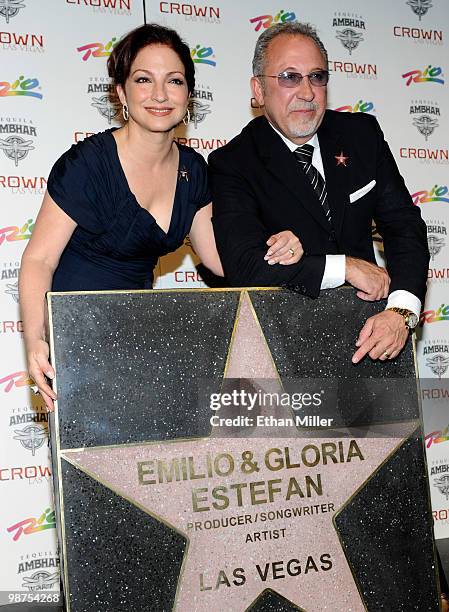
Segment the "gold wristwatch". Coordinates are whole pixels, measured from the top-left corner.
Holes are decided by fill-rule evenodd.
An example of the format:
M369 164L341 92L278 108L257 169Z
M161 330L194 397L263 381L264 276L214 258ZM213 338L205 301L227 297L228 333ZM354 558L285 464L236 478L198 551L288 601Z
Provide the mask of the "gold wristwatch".
M413 331L416 327L419 321L419 320L416 314L408 309L396 307L390 307L385 310L390 310L395 312L399 314L404 318L404 322L407 329Z

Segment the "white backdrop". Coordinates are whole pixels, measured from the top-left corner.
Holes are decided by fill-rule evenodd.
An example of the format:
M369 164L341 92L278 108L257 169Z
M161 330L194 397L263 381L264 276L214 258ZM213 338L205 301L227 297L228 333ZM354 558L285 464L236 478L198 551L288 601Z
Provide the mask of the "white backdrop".
M125 0L0 0L0 43L3 55L0 79L0 295L0 332L2 351L0 375L1 412L0 489L2 504L0 519L0 590L58 589L56 541L50 491L46 415L39 399L31 397L25 368L16 282L21 254L31 233L52 163L73 143L112 125L120 112L108 102L109 83L104 65L113 45L122 35L145 20L173 26L190 45L197 70L197 84L192 103L193 122L179 130L176 138L206 155L232 138L254 116L249 85L252 53L257 36L272 23L297 19L314 23L328 48L330 63L329 107L344 112L369 112L377 116L412 195L426 220L432 257L427 298L419 331L418 363L422 380L430 477L437 538L449 538L449 499L444 474L449 474L449 418L447 384L449 377L449 242L447 234L449 226L448 85L447 81L449 12L448 1L391 0L335 0L298 1L282 5L272 0L221 0L212 4ZM187 246L158 264L156 287L203 287Z

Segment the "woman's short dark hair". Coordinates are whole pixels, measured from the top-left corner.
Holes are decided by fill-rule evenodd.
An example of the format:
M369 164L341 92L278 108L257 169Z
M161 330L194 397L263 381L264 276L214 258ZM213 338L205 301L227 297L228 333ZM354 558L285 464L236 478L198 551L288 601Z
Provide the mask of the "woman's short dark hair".
M132 63L141 49L149 45L157 44L167 46L176 52L184 66L185 74L189 93L193 92L195 85L194 63L191 57L190 50L186 43L180 37L175 30L156 24L146 24L135 29L130 32L116 45L107 61L108 74L113 80L115 85L120 85L123 87L130 73Z

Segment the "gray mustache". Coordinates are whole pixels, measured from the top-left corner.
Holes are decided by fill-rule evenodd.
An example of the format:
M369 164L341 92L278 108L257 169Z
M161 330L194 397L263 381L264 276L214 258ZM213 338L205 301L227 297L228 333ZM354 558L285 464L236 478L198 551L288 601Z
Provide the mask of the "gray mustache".
M311 102L312 103L302 104L298 106L296 105L290 106L288 110L290 111L309 110L317 110L319 106L315 103Z

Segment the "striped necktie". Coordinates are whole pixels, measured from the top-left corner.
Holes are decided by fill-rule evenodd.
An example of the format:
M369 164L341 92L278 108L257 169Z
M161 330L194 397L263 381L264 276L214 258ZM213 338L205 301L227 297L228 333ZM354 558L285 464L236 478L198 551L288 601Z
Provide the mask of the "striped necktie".
M327 219L330 224L331 218L329 205L327 199L327 191L325 181L319 172L312 164L313 151L314 147L311 145L306 144L297 148L294 152L296 160L298 161L317 195Z

